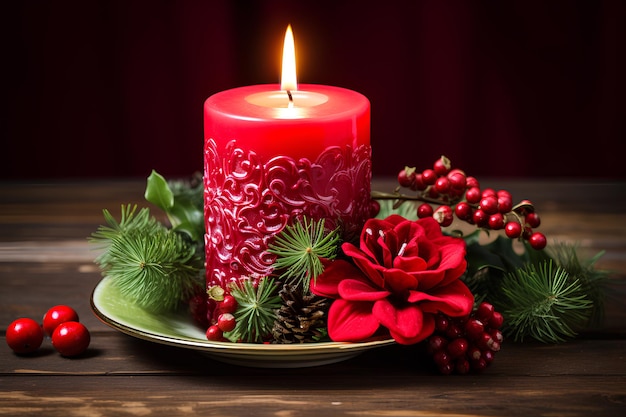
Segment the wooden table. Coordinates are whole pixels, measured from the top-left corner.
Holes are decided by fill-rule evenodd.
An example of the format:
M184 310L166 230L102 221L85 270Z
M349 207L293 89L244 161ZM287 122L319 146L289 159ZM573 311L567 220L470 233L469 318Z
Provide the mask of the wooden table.
M580 242L582 252L591 255L603 249L607 251L597 266L612 270L606 320L602 327L588 331L577 340L558 345L505 343L492 366L483 375L439 376L418 359L414 349L394 345L377 349L338 364L304 369L260 369L225 365L194 351L139 340L121 333L101 323L90 310L90 293L101 277L93 262L94 254L86 239L103 222L101 209L108 208L117 214L120 203L146 204L143 199L144 181L49 183L0 183L0 323L3 334L10 321L22 316L40 318L48 308L59 303L73 306L92 333L92 342L87 354L71 360L57 355L47 340L36 356L15 356L4 342L0 343L0 415L77 416L178 416L182 415L263 416L466 416L615 416L626 410L626 310L624 306L626 275L626 183L610 182L539 181L529 182L492 180L482 184L511 190L515 199L531 198L542 215L542 230L552 239ZM374 188L388 192L388 182L375 183Z

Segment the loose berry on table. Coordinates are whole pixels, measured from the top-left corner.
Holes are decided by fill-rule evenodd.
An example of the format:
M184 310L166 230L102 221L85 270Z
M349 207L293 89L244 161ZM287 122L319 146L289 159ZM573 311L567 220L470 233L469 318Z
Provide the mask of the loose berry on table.
M62 356L69 357L77 356L86 351L90 343L90 334L87 328L82 323L74 321L67 321L58 325L52 334L52 345Z
M17 354L27 354L36 351L42 344L44 336L43 330L40 324L31 318L19 318L15 320L7 327L5 335L8 346Z
M72 308L66 305L58 305L51 308L47 311L43 317L43 330L46 335L51 336L58 325L65 322L72 321L79 322L79 317L76 311Z

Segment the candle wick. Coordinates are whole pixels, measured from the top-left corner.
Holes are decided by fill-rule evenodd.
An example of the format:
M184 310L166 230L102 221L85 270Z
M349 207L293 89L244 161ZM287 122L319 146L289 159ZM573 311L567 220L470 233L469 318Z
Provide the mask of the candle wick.
M293 97L291 91L292 90L286 90L287 94L289 99L288 108L293 108L294 104L293 101Z

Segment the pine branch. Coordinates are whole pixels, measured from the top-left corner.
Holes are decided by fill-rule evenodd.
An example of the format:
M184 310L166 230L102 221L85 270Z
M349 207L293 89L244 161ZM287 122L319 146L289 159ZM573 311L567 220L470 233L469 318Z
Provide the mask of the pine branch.
M121 205L121 218L119 223L107 209L102 210L107 225L100 225L96 232L92 233L89 242L94 244L94 247L104 250L94 261L103 269L109 269L112 261L109 254L109 249L113 241L120 236L135 230L142 230L147 234L154 233L163 227L155 218L151 217L149 209L143 208L137 212L137 205Z
M168 229L152 217L148 209L144 208L135 215L136 207L122 206L122 215L119 224L108 211L104 209L104 216L109 226L101 226L92 236L91 241L106 250L96 260L104 275L111 277L120 290L121 294L137 305L151 311L158 312L176 309L181 301L185 301L201 284L203 261L197 254L195 244L184 235Z
M285 227L275 238L268 248L269 252L277 256L274 265L275 270L282 271L279 278L286 283L292 284L308 290L310 278L316 279L323 271L322 259L334 259L338 248L339 236L336 230L327 233L324 226L324 219L317 221L304 218L302 222L297 222L290 226Z
M278 294L278 290L273 278L265 277L258 281L257 288L251 280L243 280L238 283L231 284L230 289L231 295L237 300L238 306L234 314L236 321L236 326L234 330L225 334L231 341L256 342L262 342L266 336L270 334L276 317L276 310L280 308L282 300Z
M554 243L548 249L548 251L558 264L566 270L570 276L576 278L580 282L582 289L593 303L593 310L590 319L589 325L596 326L600 324L604 317L605 293L605 287L609 275L609 271L596 269L596 262L603 256L604 251L598 253L590 259L580 259L577 245L563 243Z
M505 277L502 283L502 289L503 299L497 301L505 318L505 331L516 341L522 341L526 338L530 337L544 343L555 343L564 341L577 335L577 331L587 323L593 304L584 292L580 283L577 279L572 279L568 273L562 267L555 267L553 261L547 261L537 266L530 264Z

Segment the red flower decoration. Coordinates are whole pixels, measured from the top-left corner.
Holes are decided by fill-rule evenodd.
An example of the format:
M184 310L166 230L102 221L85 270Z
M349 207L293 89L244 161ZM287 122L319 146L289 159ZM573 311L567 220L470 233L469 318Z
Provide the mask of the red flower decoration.
M353 263L343 260L338 260L328 263L323 273L311 282L311 291L318 295L334 299L329 311L328 322L329 335L333 341L362 341L372 336L382 327L386 328L391 336L400 344L414 344L431 335L434 329L434 316L438 311L452 317L468 315L472 309L474 299L472 293L460 279L466 268L464 239L442 235L440 225L432 218L410 221L398 215L392 215L383 220L371 219L366 222L361 233L360 248L348 243L342 245L343 252L352 259Z

